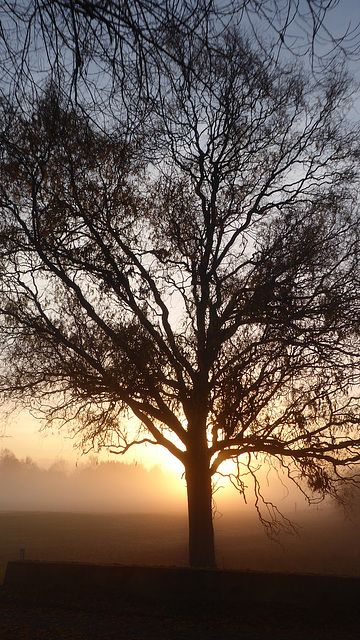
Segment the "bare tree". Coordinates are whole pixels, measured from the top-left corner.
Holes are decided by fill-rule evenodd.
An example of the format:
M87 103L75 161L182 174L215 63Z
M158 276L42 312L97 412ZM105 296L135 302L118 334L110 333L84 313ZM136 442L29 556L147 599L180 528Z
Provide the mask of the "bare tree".
M315 66L320 62L320 69L336 56L358 57L360 41L359 25L350 22L345 33L334 33L328 26L327 17L339 4L339 0L202 0L168 0L161 2L154 0L135 0L131 2L79 0L4 0L0 9L0 46L1 90L15 92L17 97L51 76L77 103L86 104L88 112L103 113L105 108L113 112L114 102L118 105L120 96L122 107L135 100L134 91L139 85L152 94L158 88L153 76L175 61L179 65L192 64L187 58L178 59L172 45L173 40L183 39L204 47L216 47L218 35L230 28L247 30L273 61L283 52L298 56L310 55Z
M130 142L120 124L102 134L80 108L70 107L51 84L33 105L2 100L0 186L2 393L15 401L30 403L80 436L84 447L106 447L122 453L137 443L148 442L165 447L184 464L188 496L190 565L215 566L212 514L212 478L223 471L226 460L235 463L230 477L243 494L246 489L243 470L252 482L259 514L267 527L280 524L277 507L263 500L257 472L258 462L268 458L285 469L291 479L305 492L304 478L314 493L337 495L345 474L348 483L357 479L352 467L360 458L358 383L359 379L358 130L345 122L352 87L345 73L329 70L320 88L296 66L282 65L229 27L206 48L199 39L174 37L168 45L170 62L158 68L158 88L150 97L139 78L138 102L126 114L138 124ZM131 427L131 415L138 420L138 431Z

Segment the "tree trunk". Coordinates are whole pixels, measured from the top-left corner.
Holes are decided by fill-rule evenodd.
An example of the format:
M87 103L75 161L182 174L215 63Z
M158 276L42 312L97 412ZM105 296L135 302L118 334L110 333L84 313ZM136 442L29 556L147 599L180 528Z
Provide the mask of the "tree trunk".
M207 456L198 456L187 462L186 471L186 475L188 506L189 540L189 564L193 567L216 567L214 540L214 534L212 512L212 500L211 477Z

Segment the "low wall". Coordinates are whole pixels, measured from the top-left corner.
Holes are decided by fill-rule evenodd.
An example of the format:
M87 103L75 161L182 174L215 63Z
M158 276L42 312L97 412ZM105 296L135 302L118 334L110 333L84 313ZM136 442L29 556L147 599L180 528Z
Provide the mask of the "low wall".
M11 561L7 565L4 585L23 591L34 589L44 592L57 591L76 593L83 596L90 592L100 598L133 599L163 602L190 603L283 603L309 606L358 606L360 602L360 578L318 575L196 569L176 567L150 567L53 562Z

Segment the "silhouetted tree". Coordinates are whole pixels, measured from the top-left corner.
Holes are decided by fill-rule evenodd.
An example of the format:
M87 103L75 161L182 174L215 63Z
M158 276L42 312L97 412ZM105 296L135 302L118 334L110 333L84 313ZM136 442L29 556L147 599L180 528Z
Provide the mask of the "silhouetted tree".
M262 47L230 27L213 37L211 46L189 32L175 32L166 45L169 55L165 64L158 64L155 75L131 77L137 100L126 102L126 114L99 129L81 107L72 107L52 84L34 102L1 100L0 208L1 330L2 353L1 388L5 397L39 406L50 422L58 420L80 435L84 447L106 447L122 453L140 441L164 446L184 464L188 496L190 565L214 566L215 560L212 514L212 476L224 472L224 462L233 461L232 481L245 493L245 473L252 482L259 514L266 526L280 525L277 508L263 500L256 468L266 457L279 464L305 492L303 478L317 495L338 494L343 468L350 483L352 465L360 459L358 384L359 380L358 131L345 121L351 88L346 73L328 69L319 87L299 68L264 55ZM131 426L131 415L138 420L138 431Z
M191 65L191 61L177 58L176 48L171 47L174 40L187 40L198 46L214 48L219 33L239 26L249 32L268 56L276 60L282 51L298 56L311 55L313 64L321 69L335 56L358 57L360 44L359 24L350 24L344 33L329 29L327 17L339 4L339 0L210 0L134 0L130 2L81 0L6 0L0 7L0 57L2 87L16 91L17 96L49 75L83 105L85 101L92 114L103 112L105 108L112 111L120 96L122 108L134 100L134 83L152 94L159 86L154 80L159 70L168 67L172 62Z

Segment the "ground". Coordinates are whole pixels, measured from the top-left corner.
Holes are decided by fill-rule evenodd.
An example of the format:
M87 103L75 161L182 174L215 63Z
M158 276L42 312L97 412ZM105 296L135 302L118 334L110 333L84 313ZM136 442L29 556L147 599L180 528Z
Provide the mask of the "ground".
M275 639L282 640L354 640L359 638L360 615L355 611L335 610L321 612L299 607L285 608L281 605L253 605L242 610L223 606L221 610L177 607L136 603L122 604L85 602L74 601L70 604L59 601L46 601L35 594L26 595L9 591L8 587L1 587L0 592L0 640L174 640L271 640Z
M8 587L0 587L0 640L274 640L360 640L360 612L334 609L319 612L302 606L289 608L284 605L222 606L206 608L164 606L159 602L156 607L137 602L100 603L101 597L91 601L72 599L69 591L66 599L46 600L34 593L10 592ZM186 564L186 518L178 516L160 516L131 514L103 515L86 514L2 513L0 517L0 586L4 577L7 560L18 560L20 548L25 548L25 557L30 560L74 561L79 562L178 565ZM324 513L316 512L310 527L303 529L300 536L292 536L282 545L268 541L259 527L242 515L238 519L222 517L216 520L220 568L252 569L272 571L330 573L360 576L359 524L331 518Z

